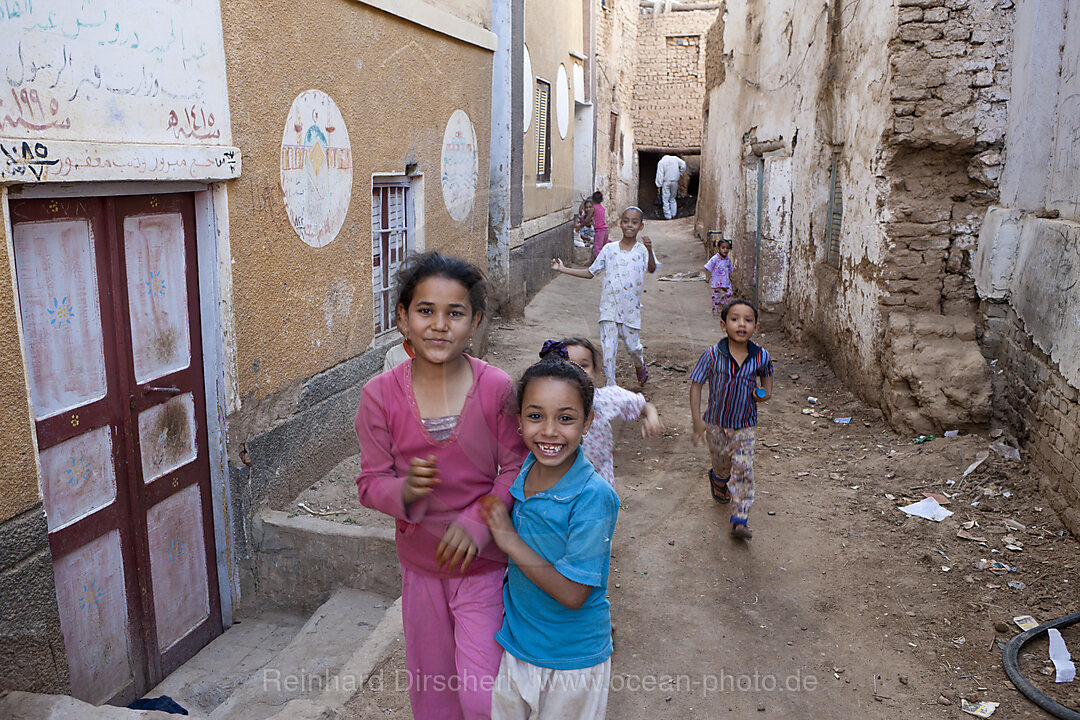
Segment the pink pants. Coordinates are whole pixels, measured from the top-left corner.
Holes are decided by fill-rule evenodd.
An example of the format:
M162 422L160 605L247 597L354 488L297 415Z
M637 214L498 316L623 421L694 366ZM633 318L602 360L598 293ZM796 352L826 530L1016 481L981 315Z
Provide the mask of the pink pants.
M602 229L596 229L594 233L593 244L593 249L594 259L596 258L603 247L608 241L609 228L604 228Z
M502 649L493 638L503 622L503 570L462 577L437 578L412 571L402 566L402 609L411 707L415 720L476 720L490 718L492 689L502 656Z

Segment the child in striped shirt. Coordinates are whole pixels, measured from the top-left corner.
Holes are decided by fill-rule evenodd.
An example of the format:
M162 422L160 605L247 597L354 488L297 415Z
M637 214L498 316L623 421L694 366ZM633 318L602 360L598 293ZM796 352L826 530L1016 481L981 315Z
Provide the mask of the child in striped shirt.
M730 503L734 498L734 508L730 518L732 536L749 540L748 515L754 497L753 458L756 441L757 403L767 401L772 395L773 364L767 351L750 340L759 327L757 307L745 300L735 299L721 310L721 326L727 336L703 353L691 373L690 407L694 423L692 441L695 446L703 436L707 439L712 465L709 474L712 497L719 503ZM701 389L706 382L709 386L708 408L701 414ZM757 378L761 378L761 389L757 388Z

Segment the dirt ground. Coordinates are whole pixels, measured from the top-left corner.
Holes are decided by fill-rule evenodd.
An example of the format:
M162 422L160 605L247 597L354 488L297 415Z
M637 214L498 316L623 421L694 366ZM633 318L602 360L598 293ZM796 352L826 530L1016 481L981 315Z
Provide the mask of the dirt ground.
M690 443L687 372L705 347L717 341L720 325L711 316L707 283L659 281L660 276L696 271L707 258L691 234L692 218L646 225L663 266L646 284L643 338L652 377L644 392L657 405L669 431L661 440L642 441L634 423L623 426L616 454L616 484L622 503L613 550L610 594L617 631L608 717L624 720L766 716L794 718L962 718L961 698L999 702L994 718L1050 718L1014 689L1002 670L1001 646L1018 630L1011 618L1027 613L1042 622L1080 610L1080 551L1037 488L1037 472L994 453L965 479L962 472L993 442L989 434L939 438L919 445L893 432L874 411L848 393L822 358L786 338L781 317L765 316L757 340L773 354L776 371L773 399L760 410L752 541L740 543L728 536L727 508L711 501L705 477L708 453ZM544 339L570 335L598 336L595 318L600 282L559 276L538 295L521 321L495 321L489 361L516 376L531 362ZM353 717L411 717L406 693L393 682L403 670L403 650L390 657L373 684L347 707ZM314 511L344 511L328 517L342 522L384 522L356 508L354 459L301 497ZM1062 704L1080 708L1080 682L1057 686L1044 673L1049 664L1046 641L1029 645L1021 660L1026 675ZM944 496L955 514L938 523L906 515L897 509L930 492ZM629 360L620 354L620 385L638 389ZM1080 658L1080 625L1062 633L1075 658ZM976 569L979 559L1007 563L1015 572ZM961 528L986 542L956 537Z

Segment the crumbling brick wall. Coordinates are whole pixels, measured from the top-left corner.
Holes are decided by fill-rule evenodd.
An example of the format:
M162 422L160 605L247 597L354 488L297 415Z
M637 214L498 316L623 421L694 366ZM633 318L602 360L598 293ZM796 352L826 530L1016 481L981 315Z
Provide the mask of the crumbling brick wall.
M635 140L639 146L679 149L701 147L702 109L705 96L705 76L708 32L717 16L717 10L693 10L641 14L637 24L637 56L634 98L635 115L634 122Z
M994 420L1014 430L1021 445L1045 473L1040 479L1040 486L1063 522L1076 537L1080 537L1080 392L1066 381L1053 360L1035 343L1015 311L1008 303L987 300L982 302L981 313L985 319L980 332L981 348L994 369Z
M885 232L892 243L883 278L886 292L882 300L886 314L894 308L973 316L977 307L970 261L986 207L998 199L998 180L1002 171L1011 50L1012 0L899 0L898 32L891 45L893 126L883 164L886 183Z
M897 312L914 318L924 314L940 315L958 326L976 321L978 304L971 264L983 215L998 198L998 181L1002 171L1012 38L1013 0L899 0L897 32L890 44L893 122L880 155L881 225L887 239L885 259L880 272L884 349L895 345L889 333L908 322L894 322ZM990 418L990 383L987 369L969 361L975 353L964 351L964 359L943 367L933 364L910 365L908 355L882 352L883 406L895 426L916 431L941 431L946 423L963 426L984 423ZM921 390L948 376L952 387L964 389L964 402L971 405L966 416L955 412L958 405L945 392L929 397ZM974 348L975 339L960 341Z

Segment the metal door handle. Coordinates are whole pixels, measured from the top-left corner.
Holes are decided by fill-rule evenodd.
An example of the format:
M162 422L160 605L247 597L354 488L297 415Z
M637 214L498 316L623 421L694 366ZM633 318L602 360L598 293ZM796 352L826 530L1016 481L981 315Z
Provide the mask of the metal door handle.
M172 387L159 387L148 385L141 385L140 389L144 395L146 395L155 392L169 393L174 395L183 392L183 389Z

